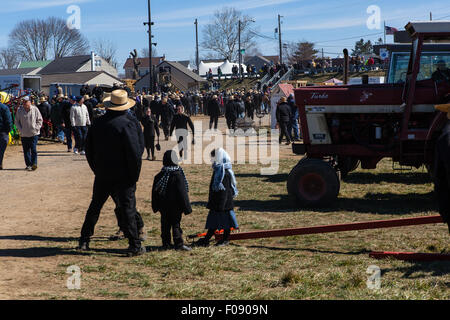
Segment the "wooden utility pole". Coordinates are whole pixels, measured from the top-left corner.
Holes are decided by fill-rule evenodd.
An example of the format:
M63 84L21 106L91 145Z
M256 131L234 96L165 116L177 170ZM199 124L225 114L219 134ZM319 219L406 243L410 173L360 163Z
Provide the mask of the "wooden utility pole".
M238 41L239 59L239 75L241 79L243 76L241 69L242 62L241 45L241 20L239 20L238 25Z
M280 64L283 64L282 47L282 41L281 24L281 15L278 15L278 24L279 42L279 48L280 54L279 52L280 57L279 58Z
M144 25L148 25L149 43L149 94L153 94L153 76L152 55L152 44L153 46L152 39L153 38L152 31L152 25L154 25L154 24L151 20L151 0L148 0L148 22L144 22Z
M196 18L194 25L195 23L196 29L196 60L197 70L197 74L199 74L199 50L198 33L198 21Z

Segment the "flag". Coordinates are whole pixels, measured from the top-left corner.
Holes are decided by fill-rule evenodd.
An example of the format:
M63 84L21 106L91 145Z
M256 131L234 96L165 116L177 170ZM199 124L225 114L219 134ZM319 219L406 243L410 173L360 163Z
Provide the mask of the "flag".
M396 32L398 32L398 29L397 29L393 27L385 26L385 31L386 35L392 35Z

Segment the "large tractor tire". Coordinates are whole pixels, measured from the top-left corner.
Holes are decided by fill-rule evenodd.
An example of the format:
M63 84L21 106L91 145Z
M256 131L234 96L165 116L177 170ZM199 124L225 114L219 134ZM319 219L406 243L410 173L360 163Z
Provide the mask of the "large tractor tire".
M318 159L305 158L300 161L292 170L288 178L287 187L289 195L302 207L321 207L326 206L336 199L339 193L340 187L340 181L336 171L329 163Z

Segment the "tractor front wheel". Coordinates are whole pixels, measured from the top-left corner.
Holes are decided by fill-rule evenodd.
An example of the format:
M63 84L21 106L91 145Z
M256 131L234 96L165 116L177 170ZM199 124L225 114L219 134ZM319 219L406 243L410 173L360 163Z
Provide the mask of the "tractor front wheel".
M326 206L337 198L340 188L340 181L335 169L327 162L317 159L305 158L300 161L293 169L289 175L287 185L289 195L294 198L299 205L303 207L319 207Z

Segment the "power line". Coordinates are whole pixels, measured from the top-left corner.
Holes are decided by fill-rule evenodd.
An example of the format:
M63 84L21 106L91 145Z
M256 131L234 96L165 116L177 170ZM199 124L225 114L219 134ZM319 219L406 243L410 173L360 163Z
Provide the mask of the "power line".
M365 37L379 35L384 34L384 32L379 32L377 33L369 34L358 36L351 37L345 38L340 39L328 40L317 42L314 43L316 44L321 43L325 43L332 42L348 40L360 38L364 38Z

